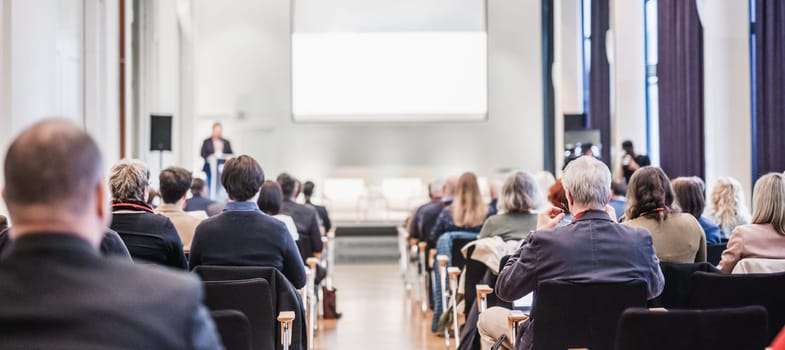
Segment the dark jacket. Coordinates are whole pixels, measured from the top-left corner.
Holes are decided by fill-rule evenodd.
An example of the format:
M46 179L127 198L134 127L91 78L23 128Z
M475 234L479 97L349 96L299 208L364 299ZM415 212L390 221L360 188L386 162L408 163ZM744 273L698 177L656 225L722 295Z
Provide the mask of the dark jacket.
M412 238L416 238L420 241L426 241L440 214L444 207L441 200L435 200L420 206L416 211L412 220L410 236Z
M210 167L207 158L211 155L215 153L214 146L211 138L206 138L203 142L200 153L201 156L205 161L203 168L206 174L210 174ZM230 142L222 137L221 139L224 145L223 152L225 154L233 154Z
M104 258L86 241L73 235L58 233L42 233L23 236L14 241L0 259L0 340L0 349L222 349L213 324L202 302L202 290L198 279L188 274L175 272L152 266L135 265L122 259Z
M304 265L295 243L283 223L258 211L225 211L219 215L205 220L196 228L190 251L190 264L192 268L202 265L231 266L263 266L275 268L282 272L296 288L302 288L305 284L305 274Z
M592 210L585 213L568 225L551 230L537 231L530 234L525 242L507 262L497 279L494 291L499 298L509 301L516 300L535 290L539 282L556 279L580 283L602 282L613 283L639 280L647 283L649 299L657 296L663 291L664 279L652 243L652 239L647 230L616 224L604 211ZM516 349L531 349L533 336L531 329L535 319L531 318L522 325L523 331L519 333Z
M99 251L105 256L109 256L132 260L129 252L121 238L115 231L107 230L100 244ZM9 229L5 229L0 232L0 255L8 246L9 248L11 242L9 234Z
M167 217L153 213L152 210L139 205L133 207L122 204L114 204L112 223L110 228L118 233L123 240L135 262L142 262L153 263L187 271L188 264L184 254L182 242L173 224Z
M209 206L216 202L212 200L199 194L197 194L186 200L186 205L184 209L185 212L192 211L207 211Z
M324 226L325 232L329 232L332 227L331 221L328 214L326 207L313 204L310 200L306 200L306 206L309 206L315 209L321 222L322 226Z
M320 253L323 248L321 237L321 232L319 228L318 216L317 211L310 207L296 203L290 199L284 199L281 205L280 214L291 216L296 226L300 236L299 240L304 242L307 248L305 252L306 257L313 256L314 253Z

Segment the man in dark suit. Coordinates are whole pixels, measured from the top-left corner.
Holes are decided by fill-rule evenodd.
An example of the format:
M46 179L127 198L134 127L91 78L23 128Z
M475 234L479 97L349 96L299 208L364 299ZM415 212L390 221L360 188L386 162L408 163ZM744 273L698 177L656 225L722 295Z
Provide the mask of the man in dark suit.
M277 178L277 182L281 185L283 197L280 213L291 216L294 221L300 237L301 249L304 258L320 255L323 248L319 223L318 214L315 209L295 202L294 198L296 190L296 179L286 173L282 173Z
M622 143L622 148L624 152L621 163L622 175L628 185L632 174L638 169L652 164L648 156L636 153L632 141L627 140Z
M445 187L444 183L440 180L435 180L428 185L430 201L417 208L413 216L408 229L411 241L423 241L427 240L427 236L435 223L438 216L444 207L442 200Z
M4 169L5 181L4 198L14 226L10 231L11 245L0 258L0 349L222 349L214 326L203 303L200 281L192 275L152 266L136 265L126 260L102 257L98 248L110 219L109 197L105 185L100 151L94 141L83 131L71 123L63 120L47 120L34 125L21 133L8 149Z
M303 193L305 200L306 205L311 207L315 209L320 219L321 224L324 229L324 232L329 232L332 227L331 223L326 207L314 204L311 200L314 191L315 185L312 181L306 181L303 187Z
M244 266L261 266L274 267L283 273L295 288L301 288L306 284L304 265L295 242L282 222L261 212L253 199L260 190L264 177L262 168L251 156L242 155L227 161L220 181L226 190L230 200L221 214L203 221L196 229L190 252L190 266L194 268L201 265Z
M211 167L210 166L209 157L216 155L233 154L233 151L230 142L222 137L222 125L219 123L215 123L212 129L212 133L211 137L204 140L202 145L200 154L204 161L203 170L207 176L207 184L210 186L212 179ZM216 182L220 180L216 178Z
M530 234L525 242L509 260L499 274L494 291L499 298L509 301L517 300L534 291L539 283L546 280L562 280L580 283L642 281L647 284L649 300L663 292L664 280L648 230L617 224L614 209L607 205L610 197L611 175L606 165L593 157L583 156L571 162L564 172L563 181L573 222L567 226L557 227L565 215L561 209L553 208L540 214L536 231ZM506 333L506 309L495 307L481 314L478 328L484 345L493 344L501 335ZM515 349L532 349L534 319L530 318L523 323ZM512 348L508 341L507 347Z
M186 205L184 210L187 212L190 211L203 211L207 212L209 206L216 202L206 197L205 196L206 190L206 186L205 181L199 178L193 178L190 189L191 191L192 197L186 200Z

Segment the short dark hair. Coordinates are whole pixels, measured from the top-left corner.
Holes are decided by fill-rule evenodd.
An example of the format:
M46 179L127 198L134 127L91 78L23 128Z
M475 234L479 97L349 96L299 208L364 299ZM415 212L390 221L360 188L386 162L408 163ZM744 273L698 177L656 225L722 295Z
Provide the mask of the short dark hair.
M611 186L613 195L620 196L626 196L627 192L627 186L624 182L618 181L613 181Z
M261 185L265 179L262 167L255 159L247 155L242 155L230 159L225 163L221 177L221 182L225 189L230 199L237 201L246 201L252 198L255 194L259 192Z
M314 182L310 181L306 181L303 186L303 190L302 191L305 197L311 197L313 194L315 186Z
M6 201L9 207L31 205L46 205L53 206L61 204L71 212L80 213L87 209L86 203L94 198L97 185L103 180L103 165L101 152L93 139L83 130L69 121L58 119L49 119L37 123L22 132L9 146L4 162L5 192Z
M200 193L204 191L205 185L206 185L204 180L200 178L193 178L190 189L192 193L193 194Z
M675 200L682 212L688 213L698 219L702 216L705 208L705 196L703 192L703 184L701 178L691 177L679 177L671 181L671 186L674 194Z
M271 181L266 181L262 184L257 203L261 211L269 215L275 215L279 214L283 197L281 186L277 182Z
M192 178L190 171L180 167L169 167L162 171L159 176L159 191L164 203L169 204L173 204L185 196L191 186Z
M286 197L290 197L294 194L296 186L297 180L293 177L287 173L282 173L277 177L277 181L281 187L283 195Z
M632 149L633 147L633 145L632 141L628 140L626 140L622 143L622 147L623 149L630 148Z

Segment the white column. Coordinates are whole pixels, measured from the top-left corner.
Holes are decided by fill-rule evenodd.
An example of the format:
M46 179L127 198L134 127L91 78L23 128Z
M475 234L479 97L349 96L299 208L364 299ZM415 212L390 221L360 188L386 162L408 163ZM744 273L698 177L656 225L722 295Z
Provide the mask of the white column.
M647 153L646 146L645 64L644 47L644 1L611 0L610 18L613 41L612 45L613 62L611 66L614 89L613 93L611 111L612 124L611 139L611 153L613 170L618 166L621 149L621 143L625 140L632 140L638 153Z
M580 0L555 0L554 5L554 53L553 76L555 92L555 125L554 129L555 155L555 160L557 176L561 171L564 159L564 114L575 114L583 112L583 74L582 51L582 9Z
M733 176L743 185L748 202L751 198L752 179L751 158L751 115L750 92L749 31L748 1L744 0L728 0L724 1L703 1L701 14L704 31L704 101L705 115L704 119L705 141L706 180L709 187L718 176Z

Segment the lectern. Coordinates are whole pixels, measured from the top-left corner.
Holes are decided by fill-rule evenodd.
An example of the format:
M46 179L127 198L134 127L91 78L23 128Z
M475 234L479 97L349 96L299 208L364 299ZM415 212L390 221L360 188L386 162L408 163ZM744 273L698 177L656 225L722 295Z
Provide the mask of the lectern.
M217 154L210 155L207 160L210 167L209 197L214 200L220 201L225 200L227 196L225 190L221 184L220 180L224 165L227 160L234 156L231 154L215 153Z

